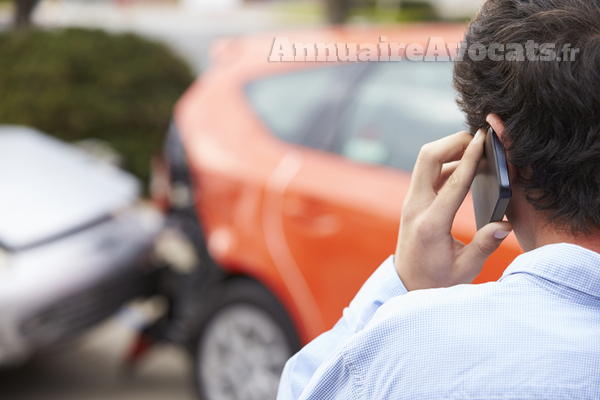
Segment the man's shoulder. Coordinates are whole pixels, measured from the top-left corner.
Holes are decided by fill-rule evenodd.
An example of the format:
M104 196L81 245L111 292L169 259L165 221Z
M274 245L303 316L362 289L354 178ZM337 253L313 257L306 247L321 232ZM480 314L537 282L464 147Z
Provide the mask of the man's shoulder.
M474 348L492 354L507 346L511 346L529 333L532 326L546 329L549 310L554 308L554 300L548 298L546 289L536 283L534 278L525 274L520 274L498 282L492 282L475 285L458 285L453 287L412 291L404 295L392 298L379 308L369 323L347 345L349 352L362 357L371 352L370 356L381 357L388 360L410 357L426 356L431 361L440 362L455 358L454 352L471 355ZM387 354L391 348L403 349L399 352Z
M524 285L515 285L504 282L491 282L478 285L459 285L448 288L417 290L391 299L381 306L368 324L355 338L356 349L372 348L384 349L396 346L393 342L399 341L402 348L406 344L412 350L420 346L435 346L445 343L457 343L466 333L474 339L488 337L501 330L501 326L508 322L514 326L518 324L510 319L519 318L514 313L520 303L519 296L527 296L528 291ZM365 342L370 344L365 347Z
M376 316L384 317L391 316L411 318L416 313L421 318L430 314L436 315L461 310L461 315L468 311L471 315L479 309L488 309L497 306L505 307L507 300L527 294L529 283L519 278L518 282L490 282L476 285L470 284L458 285L447 288L438 288L412 291L402 296L396 296L381 306Z
M364 387L367 393L375 393L371 398L386 398L381 388L395 388L407 398L456 398L457 393L464 393L467 398L488 398L502 395L510 397L526 393L532 398L557 398L547 393L568 393L574 383L585 385L600 383L598 378L588 376L600 354L597 311L562 296L544 285L542 279L526 273L507 275L502 281L475 285L460 285L449 288L414 291L390 299L382 305L368 324L344 346L344 358L356 373L358 385ZM530 385L532 379L544 383ZM476 382L488 382L482 386ZM523 382L525 375L530 381Z

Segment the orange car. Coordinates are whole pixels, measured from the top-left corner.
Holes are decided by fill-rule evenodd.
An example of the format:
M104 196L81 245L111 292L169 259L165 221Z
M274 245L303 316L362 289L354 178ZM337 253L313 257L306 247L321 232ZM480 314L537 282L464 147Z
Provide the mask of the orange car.
M268 61L273 54L288 58L294 44L346 44L345 49L375 46L382 55L381 45L418 43L426 49L432 37L451 43L460 43L465 26L449 25L422 25L391 29L331 29L241 37L215 45L212 65L177 102L162 161L154 168L154 197L195 243L201 264L175 296L173 318L187 323L187 333L179 335L191 340L196 358L196 380L203 399L274 398L282 365L295 350L334 325L361 285L386 257L394 252L403 200L408 188L413 165L422 144L464 129L464 116L458 111L451 86L452 62L410 62L400 46L394 49L404 59L398 62ZM512 234L488 261L475 283L496 280L521 249ZM456 217L452 234L468 243L476 231L472 201L469 195ZM312 53L301 46L301 58Z

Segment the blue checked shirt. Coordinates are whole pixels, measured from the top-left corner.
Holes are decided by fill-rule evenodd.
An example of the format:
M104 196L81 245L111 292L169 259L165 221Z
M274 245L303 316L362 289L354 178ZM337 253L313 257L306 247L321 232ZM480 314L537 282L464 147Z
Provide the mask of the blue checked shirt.
M279 389L278 400L305 399L600 399L600 254L569 244L557 244L543 247L519 256L508 268L499 281L478 285L461 285L443 289L418 290L407 293L395 270L392 257L388 258L366 282L334 328L315 339L286 363Z

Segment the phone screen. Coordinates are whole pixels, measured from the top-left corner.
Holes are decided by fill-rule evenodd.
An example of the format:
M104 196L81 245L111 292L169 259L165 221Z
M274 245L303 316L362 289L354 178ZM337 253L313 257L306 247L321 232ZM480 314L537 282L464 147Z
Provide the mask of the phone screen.
M485 225L491 222L502 220L509 202L511 194L507 167L504 150L498 137L491 127L486 135L484 154L479 163L476 175L471 186L476 220L477 230L481 229Z

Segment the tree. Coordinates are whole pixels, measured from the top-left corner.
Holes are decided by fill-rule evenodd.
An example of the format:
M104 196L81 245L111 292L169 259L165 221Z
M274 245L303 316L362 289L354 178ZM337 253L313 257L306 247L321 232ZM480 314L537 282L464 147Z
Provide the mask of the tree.
M351 6L351 0L326 0L327 12L328 21L332 24L336 25L343 24L346 20L348 16Z
M20 29L27 28L31 25L31 15L33 10L38 2L38 0L15 0L16 6L15 20L15 24L16 28Z

